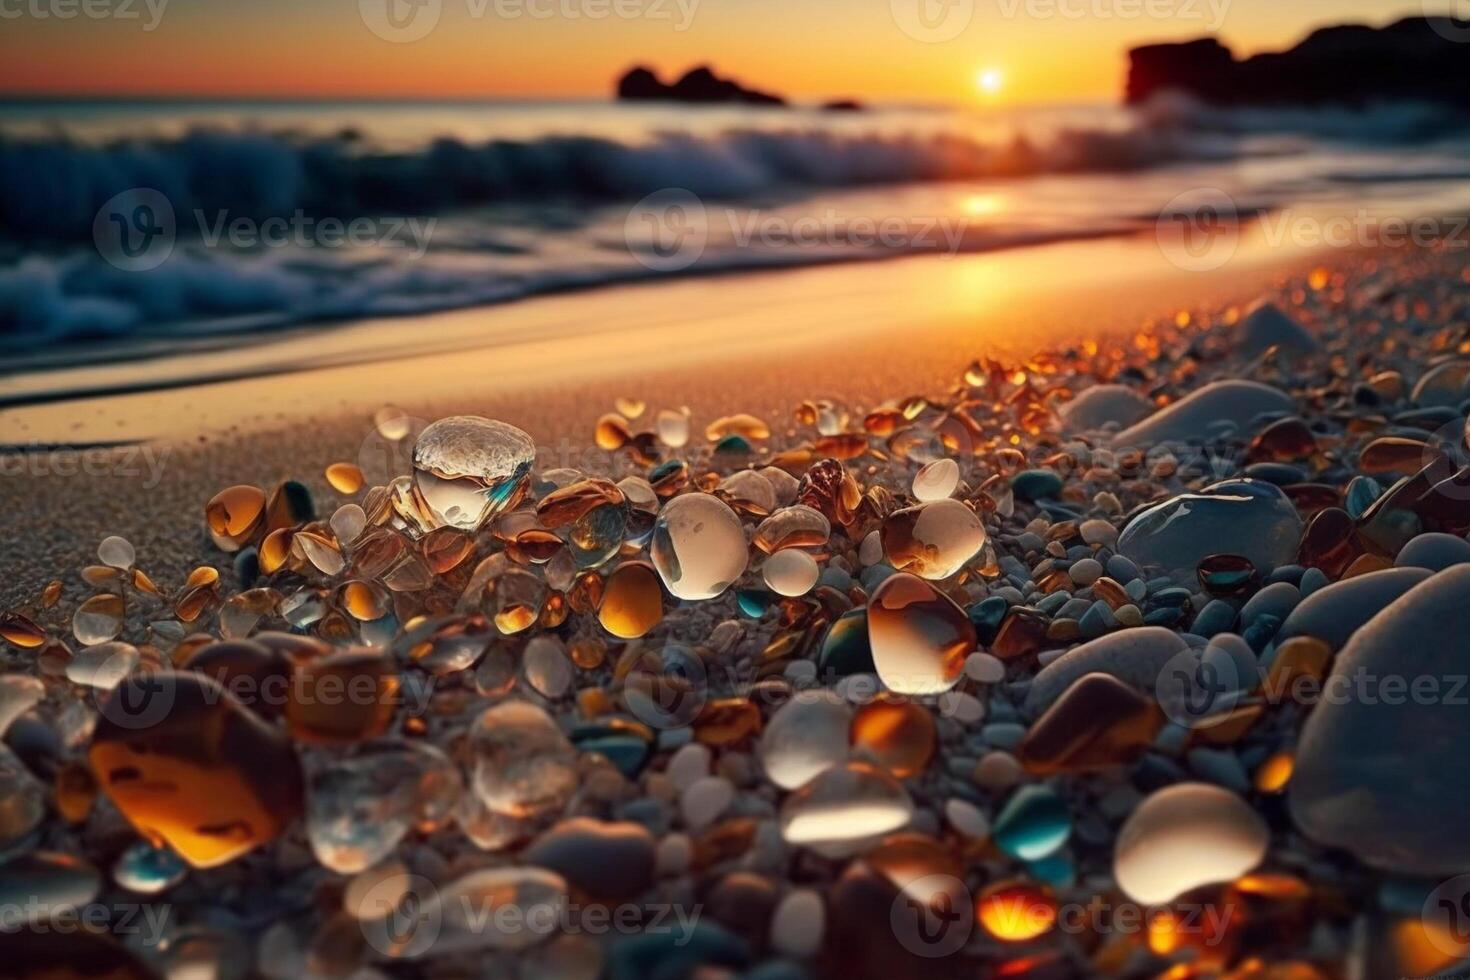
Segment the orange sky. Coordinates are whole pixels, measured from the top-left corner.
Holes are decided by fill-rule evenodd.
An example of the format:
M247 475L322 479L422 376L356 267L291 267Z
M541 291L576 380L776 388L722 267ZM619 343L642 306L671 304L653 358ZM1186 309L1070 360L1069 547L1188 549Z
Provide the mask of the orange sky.
M182 96L328 96L347 97L602 96L622 69L639 61L671 74L703 61L755 85L805 100L847 95L877 101L982 102L974 77L981 69L998 68L1005 78L997 100L1011 103L1115 98L1119 94L1129 45L1216 33L1239 52L1288 46L1315 25L1352 19L1381 23L1422 10L1419 0L377 0L92 0L117 6L124 17L62 19L55 14L83 0L0 0L0 92L19 93L162 94ZM431 4L398 8L405 18L438 9L427 36L402 43L386 40L370 31L362 9L386 2ZM908 24L955 35L946 39L917 39L899 25L906 17ZM930 15L928 21L914 21L915 3Z

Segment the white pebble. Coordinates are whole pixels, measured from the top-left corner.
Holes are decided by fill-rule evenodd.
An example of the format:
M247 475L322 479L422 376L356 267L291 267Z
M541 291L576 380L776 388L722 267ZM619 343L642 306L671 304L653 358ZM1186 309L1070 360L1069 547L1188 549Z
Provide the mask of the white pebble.
M1000 659L988 653L977 651L967 657L964 669L967 676L974 681L981 683L999 683L1005 678L1005 665Z
M97 553L100 561L105 565L115 568L126 570L132 568L136 559L135 549L129 541L119 536L113 535L103 539L99 546Z
M659 876L672 877L683 874L691 865L693 853L693 843L687 835L680 833L673 833L662 838L657 845L656 856L656 869Z
M957 463L954 459L944 458L926 464L916 473L912 485L913 496L919 501L926 502L945 499L951 497L959 483L960 471Z
M1073 582L1079 586L1086 587L1096 582L1103 575L1103 567L1100 562L1092 558L1084 558L1073 564L1068 571Z
M977 806L963 799L951 798L944 806L945 817L951 826L963 836L976 840L984 840L990 836L990 822L985 815Z
M772 947L778 952L797 959L807 958L815 954L821 947L824 936L825 908L821 895L813 889L794 889L784 897L774 911L770 933Z
M1023 770L1018 760L1008 752L1000 751L993 751L984 756L976 766L971 778L978 785L989 790L1004 790L1016 784L1023 777Z
M876 565L883 561L884 553L879 532L875 529L865 537L860 545L858 557L862 565L866 567Z
M681 812L686 826L699 831L719 818L734 801L735 789L729 781L721 777L707 776L695 781L683 791L680 801Z
M708 775L711 762L711 750L701 743L691 742L676 751L670 759L667 769L667 775L680 791L686 790L698 780Z

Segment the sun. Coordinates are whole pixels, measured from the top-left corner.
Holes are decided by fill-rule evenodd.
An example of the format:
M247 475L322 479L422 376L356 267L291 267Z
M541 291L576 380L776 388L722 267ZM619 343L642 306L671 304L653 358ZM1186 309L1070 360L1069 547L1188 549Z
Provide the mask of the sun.
M999 94L1005 85L1005 76L1001 69L989 66L978 71L975 77L975 84L982 93L993 96Z

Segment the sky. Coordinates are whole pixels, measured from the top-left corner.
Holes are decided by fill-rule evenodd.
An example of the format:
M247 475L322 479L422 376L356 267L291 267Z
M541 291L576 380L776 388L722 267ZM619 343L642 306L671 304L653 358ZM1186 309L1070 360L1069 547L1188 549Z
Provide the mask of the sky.
M604 97L621 71L639 62L670 76L702 62L745 82L802 101L848 96L876 102L1014 103L1116 100L1122 89L1129 46L1214 34L1240 54L1289 47L1316 26L1353 20L1378 24L1424 11L1418 0L485 0L0 0L0 93L162 95L181 97L576 97Z

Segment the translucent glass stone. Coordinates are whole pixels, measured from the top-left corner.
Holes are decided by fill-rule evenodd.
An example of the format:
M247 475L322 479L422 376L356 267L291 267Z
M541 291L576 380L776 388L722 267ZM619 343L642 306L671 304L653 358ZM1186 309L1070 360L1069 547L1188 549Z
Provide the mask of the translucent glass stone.
M127 847L113 867L113 878L118 885L134 893L146 895L159 894L179 883L188 872L188 864L167 847L155 847L146 842L140 842Z
M571 688L573 681L573 670L562 641L554 636L542 635L533 638L527 644L522 656L525 678L530 687L542 696L553 699L565 696Z
M656 417L656 429L659 439L670 448L681 448L688 443L690 432L689 413L665 409L659 411Z
M960 477L960 470L957 462L949 458L942 458L928 463L919 469L912 482L913 497L922 502L928 502L946 499L952 496L958 485Z
M364 476L360 468L355 464L344 462L329 464L325 471L325 477L333 489L343 494L354 494L361 490L364 483Z
M78 651L66 667L66 678L74 683L106 691L110 691L138 666L141 657L137 648L128 643L113 641L91 646Z
M983 890L976 902L976 916L981 925L993 936L1005 942L1029 942L1045 934L1055 925L1058 911L1055 896L1045 886L1022 880L996 882Z
M376 410L373 416L374 426L381 437L391 442L397 442L407 437L411 431L413 419L401 409L391 404L387 404Z
M399 657L436 676L444 676L472 667L484 653L495 635L483 617L452 616L427 618L406 630L394 643L394 649Z
M985 544L987 535L979 516L961 501L944 499L893 512L885 519L880 533L885 556L893 567L932 580L941 580L956 574Z
M1002 851L1014 858L1027 861L1039 861L1060 849L1071 834L1072 824L1070 814L1065 804L1055 791L1043 785L1029 785L1015 791L997 816L993 826L993 839Z
M72 629L77 640L84 645L98 644L112 640L122 631L125 609L123 599L116 594L101 594L89 598L78 607L73 616Z
M653 564L668 591L679 599L698 600L714 598L724 592L747 568L748 546L740 520L724 502L709 494L689 493L674 498L668 502L658 516L650 549Z
M794 549L785 549L767 558L761 568L764 581L776 594L792 597L804 595L810 591L816 583L820 574L820 570L814 558L806 552Z
M526 433L503 422L472 416L457 416L438 420L424 429L413 448L413 476L415 490L429 513L440 525L475 531L487 520L514 507L526 491L536 446Z
M1179 495L1144 511L1129 522L1119 539L1118 551L1142 568L1165 570L1183 585L1194 586L1199 562L1212 555L1231 554L1246 557L1263 575L1294 560L1303 529L1301 520L1290 500L1276 486L1249 478L1220 482L1198 492Z
M539 707L522 701L513 701L489 707L474 724L470 733L473 790L489 811L523 821L557 812L568 801L579 783L575 749L553 719Z
M778 509L759 524L752 542L762 551L770 555L788 548L798 548L818 553L825 553L830 546L831 524L821 512L804 505L797 504Z
M336 510L330 519L329 524L333 533L341 543L348 544L355 542L365 529L367 524L367 517L362 507L354 503L344 505Z
M366 649L344 649L299 666L292 680L285 710L286 721L292 736L299 740L323 744L347 744L375 737L387 729L398 703L399 679L394 661L378 651Z
M452 762L435 748L406 742L385 742L366 745L359 755L329 763L311 774L308 785L306 832L314 854L325 867L340 873L358 873L384 860L410 830L421 822L440 823L458 802L459 772Z
M851 730L852 746L856 755L902 779L909 778L923 771L935 754L937 743L937 727L931 712L921 704L910 700L880 698L862 706L853 719Z
M78 921L68 916L95 900L101 889L102 879L96 868L84 859L73 855L49 851L37 851L7 859L0 874L0 906L7 910L6 938L27 922L44 923L50 920L69 923L73 930L78 930ZM15 964L7 958L7 977L12 976L8 969ZM63 971L60 976L73 975Z
M846 701L831 691L819 689L796 695L774 713L762 734L759 745L759 757L770 780L783 789L796 789L821 772L846 760L849 749L849 729L852 712Z
M1113 870L1118 886L1133 900L1149 905L1167 902L1196 887L1235 879L1255 868L1266 855L1270 834L1263 820L1248 803L1226 789L1206 783L1181 783L1157 791L1144 800L1123 824L1115 843Z
M28 711L41 700L45 693L45 686L39 679L16 673L0 674L0 737L3 737L13 720Z
M10 749L0 746L0 846L7 847L29 834L38 826L47 812L47 788L36 779L25 765Z
M880 679L889 690L904 694L938 694L952 689L962 676L966 657L976 648L975 628L961 608L922 579L905 573L888 576L875 590L869 602L867 622L873 661Z
M102 707L88 756L101 789L147 840L166 843L195 867L211 867L229 862L281 834L302 811L304 791L298 759L285 732L261 720L213 680L195 672L162 672L133 675L120 685Z
M1130 764L1146 751L1166 719L1155 701L1109 674L1091 673L1080 678L1031 726L1016 753L1029 771L1042 775L1115 767Z
M753 470L741 470L725 478L718 486L718 493L734 507L744 512L762 517L770 514L776 507L775 491L770 482L759 473Z
M568 536L576 566L583 569L599 567L615 556L626 538L628 527L628 509L621 503L598 506L582 516L572 525Z
M901 784L891 776L868 764L853 762L825 770L787 797L780 811L780 831L787 843L798 845L836 844L875 837L903 828L913 816L913 804Z
M439 888L427 901L422 911L423 920L440 923L432 944L432 956L486 949L520 952L541 945L554 937L567 915L568 885L562 877L545 869L533 867L507 867L476 870ZM516 909L517 915L494 915L495 910Z
M219 492L205 506L206 519L214 544L225 552L236 552L264 527L267 500L265 492L257 487L246 485L235 485Z
M98 558L103 564L114 568L126 570L132 568L136 559L136 554L133 546L127 539L114 535L103 539L98 548Z

